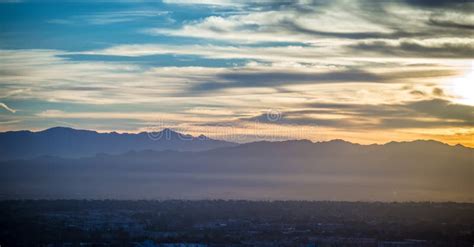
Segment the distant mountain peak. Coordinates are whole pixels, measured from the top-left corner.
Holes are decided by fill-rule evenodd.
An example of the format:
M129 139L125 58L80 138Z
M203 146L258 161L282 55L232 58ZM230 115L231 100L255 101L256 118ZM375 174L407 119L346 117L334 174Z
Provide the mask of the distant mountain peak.
M39 132L48 132L65 131L75 131L76 129L69 127L55 126L57 127L52 127Z
M178 132L173 130L174 129L169 128L165 128L160 131L163 132L175 133L180 134Z
M86 132L97 133L96 131L90 130L75 129L70 127L56 126L57 127L53 127L46 129L45 130L36 132L37 133L65 133L82 132Z
M63 157L81 157L92 156L98 153L111 154L115 154L124 153L131 150L135 150L139 151L147 149L157 151L169 150L180 151L202 151L212 149L238 145L235 143L218 140L212 140L206 137L196 138L190 135L180 133L169 128L165 128L157 132L125 133L119 134L116 132L100 133L92 130L80 130L68 127L55 127L40 131L35 132L23 131L17 131L5 133L0 133L0 160L37 157L43 155L49 155Z
M394 145L409 144L413 144L428 145L426 144L435 145L446 145L451 146L449 145L435 140L425 139L419 139L421 140L403 141L392 141L385 144L383 145Z
M183 134L174 130L170 128L165 128L163 129L154 131L154 130L149 131L145 132L141 132L140 134L158 134L160 133L169 135L174 136L181 135L186 136L186 134Z
M342 144L354 144L354 143L341 139L333 139L329 141L326 141L326 143Z

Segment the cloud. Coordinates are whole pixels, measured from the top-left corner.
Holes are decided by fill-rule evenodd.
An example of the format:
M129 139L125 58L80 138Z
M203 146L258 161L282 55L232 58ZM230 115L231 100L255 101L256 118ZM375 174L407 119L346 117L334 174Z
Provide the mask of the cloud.
M243 5L245 1L240 1L243 3L236 3L235 1L223 0L163 0L164 3L171 4L191 5L204 5L223 6L239 6Z
M474 31L474 23L457 22L455 21L438 19L436 18L432 18L429 20L429 24L436 26L448 28L452 28L463 29L469 31Z
M218 67L161 67L145 66L128 61L73 60L64 57L68 52L49 50L4 50L0 52L4 66L2 70L6 72L0 79L2 91L9 100L29 100L33 99L45 102L70 103L93 105L106 105L137 104L136 109L141 109L145 105L151 105L161 111L174 112L199 103L238 109L243 107L247 112L252 104L260 104L262 108L275 104L275 100L291 101L309 98L321 98L336 97L345 99L367 97L359 95L361 88L371 95L366 98L374 103L378 103L389 98L396 100L406 100L404 93L384 84L419 82L425 80L431 82L441 77L450 76L457 72L453 68L440 66L412 66L408 68L398 63L357 62L359 67L352 65L356 62L344 61L340 64L329 59L315 64L308 64L288 62L260 63L249 63L239 67L230 68ZM238 49L217 47L208 50L208 56L224 57L246 50L242 46ZM113 49L107 52L129 53L133 54L133 49L128 47ZM153 50L156 46L133 46L141 54L149 49ZM277 56L286 57L284 48L275 48ZM176 52L192 52L193 46L184 46ZM286 51L289 55L298 50L303 55L307 52L298 48ZM198 53L206 49L200 46ZM358 68L369 68L369 71ZM353 86L347 87L350 82ZM207 97L213 95L220 97Z
M0 101L0 107L12 113L16 113L16 110L11 108L4 103L1 103Z
M254 121L277 125L316 126L357 130L370 129L392 129L450 127L474 127L474 106L465 105L452 103L448 101L439 99L434 99L430 100L425 100L408 102L401 104L377 104L373 105L365 104L332 103L312 103L306 104L306 110L282 111L277 119L270 117L265 113L252 117L239 118L242 121Z
M294 70L263 69L262 71L246 69L232 70L214 75L212 81L197 82L192 85L189 90L196 93L206 93L225 89L244 88L270 88L277 89L284 86L305 85L330 84L365 83L390 83L407 82L414 79L432 78L452 76L459 74L455 70L431 68L433 69L426 69L401 70L374 72L352 69L323 70L318 73L307 72L312 69Z
M432 92L434 96L438 97L442 97L445 96L444 92L445 91L440 88L435 87Z
M419 90L413 90L409 92L411 93L410 94L416 95L419 96L423 96L427 95L423 92Z
M190 22L186 22L178 29L153 28L148 30L148 34L203 38L207 39L222 40L233 43L286 42L296 42L316 44L325 39L345 39L350 40L373 39L385 39L396 40L402 38L419 38L436 37L441 32L447 37L465 38L463 31L471 29L473 23L471 14L474 9L473 4L467 1L381 1L331 1L330 3L321 1L280 1L276 2L266 1L262 3L248 2L243 1L236 12L220 16L214 15ZM409 23L402 20L411 19ZM439 12L439 8L443 8L443 12ZM465 30L456 30L458 27Z
M460 120L466 123L474 123L474 106L458 104L442 99L431 99L429 100L413 101L402 104L385 104L373 105L359 104L319 103L311 103L307 105L316 108L323 108L346 111L346 114L353 114L357 116L374 117L395 117L399 116L408 117L433 117L443 119Z
M241 88L264 87L269 87L271 88L286 85L311 84L320 83L343 82L379 82L383 80L376 75L363 71L350 70L346 71L336 71L323 73L291 72L230 72L217 74L215 79L222 82L206 82L194 85L191 90L194 91L211 91L230 88Z
M292 20L285 20L280 23L283 27L286 27L290 31L296 33L301 33L321 37L328 37L346 39L360 40L361 39L371 39L394 38L400 38L417 36L417 34L408 32L400 31L372 32L349 32L325 31L321 31L304 27L300 24L297 23Z
M474 58L474 40L470 39L456 39L451 42L447 41L446 42L438 41L434 43L415 41L397 41L393 42L376 40L378 41L364 41L349 47L355 50L362 51L369 53L375 53L405 57L423 57L446 58Z
M86 23L93 25L107 25L125 22L135 21L146 18L150 18L163 16L168 14L168 11L146 10L129 10L125 11L117 11L101 12L82 15L74 16L70 17L66 19L52 19L46 22L53 24L68 25L82 25Z
M434 100L412 102L404 106L407 108L413 110L416 112L441 119L445 119L458 120L464 123L469 125L474 126L474 106L458 104L452 103L448 101L440 99L432 99Z
M300 111L290 111L288 112L280 112L277 118L271 116L267 113L263 113L259 115L252 117L245 117L238 119L241 121L260 123L266 124L277 125L302 126L309 126L342 127L346 128L353 124L348 119L343 117L335 118L313 117L303 115ZM308 111L314 114L318 111Z
M407 4L421 7L436 8L462 8L464 7L469 6L473 7L473 2L469 0L404 0Z
M77 112L67 112L62 110L52 109L47 110L43 111L36 114L37 117L45 118L60 119L78 119L101 120L139 120L147 122L151 125L169 123L173 122L177 122L184 117L190 122L200 122L203 120L196 116L197 115L182 113L172 113L150 112L100 112L96 111L92 112L88 111L88 112L83 111Z
M180 29L174 29L154 28L146 30L149 34L205 38L209 39L224 40L234 43L282 42L318 43L317 38L326 37L356 39L371 37L381 37L384 33L388 34L392 31L382 26L359 17L356 13L352 13L349 11L335 11L336 6L330 8L325 11L319 11L317 7L295 8L294 5L281 5L279 10L271 9L265 9L262 11L253 11L252 8L234 15L222 16L210 16L198 21L184 24ZM346 3L349 7L347 9L351 8L352 4ZM318 28L315 28L316 23Z
M344 65L352 62L345 60L331 59L327 61L320 58L324 57L328 59L339 54L338 48L311 46L296 45L278 46L265 46L261 47L237 45L239 46L229 45L175 45L153 44L136 44L132 45L123 45L113 46L106 49L72 53L84 56L96 56L100 55L107 56L140 57L156 55L192 55L207 59L224 59L228 60L245 59L252 61L278 63L284 63L288 64L293 63ZM197 65L195 66L199 66L199 59Z

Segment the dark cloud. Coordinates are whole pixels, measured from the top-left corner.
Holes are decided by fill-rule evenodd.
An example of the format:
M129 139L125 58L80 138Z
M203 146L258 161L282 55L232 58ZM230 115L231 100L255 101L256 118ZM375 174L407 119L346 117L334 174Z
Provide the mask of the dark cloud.
M331 119L320 117L311 117L301 114L297 111L290 111L288 112L283 112L276 118L265 113L253 117L245 118L241 118L238 120L244 121L248 121L258 123L272 124L281 125L308 126L320 126L341 127L345 128L355 125L347 119ZM318 111L311 111L313 114Z
M357 1L355 14L362 18L386 27L386 32L343 32L336 30L332 32L318 30L318 28L308 28L301 25L291 19L283 19L277 26L266 27L271 30L281 29L289 33L302 34L318 36L357 40L364 39L387 39L414 38L420 38L439 37L441 29L443 36L460 37L466 36L460 31L469 31L474 30L474 23L461 23L459 19L465 19L474 12L474 1L448 1L412 0L400 1L396 0L392 1L375 1ZM386 7L394 3L410 5L413 8L425 8L431 15L430 20L426 22L427 26L423 28L416 27L408 28L399 22L393 19L399 19L399 13ZM304 15L316 15L325 11L330 4L321 4L318 0L315 5L308 5L304 8L295 8L302 4L290 4L285 6ZM454 12L461 17L457 20L451 20L449 15L445 15L447 11ZM337 4L335 0L333 4Z
M419 7L436 8L458 7L462 7L466 5L466 4L470 4L474 3L474 1L470 0L405 0L405 3L415 6Z
M362 82L369 83L388 83L403 79L416 78L436 77L453 75L457 73L456 71L444 69L419 70L407 71L389 72L376 74L361 70L356 70L345 70L322 73L288 72L242 72L236 71L225 73L217 74L214 81L199 83L192 85L190 89L190 93L203 93L216 91L224 89L237 88L252 88L263 87L277 89L281 86L309 84L338 83L358 83Z
M387 33L377 32L332 32L322 31L311 29L306 28L296 23L292 20L287 19L279 23L284 28L292 33L300 33L317 36L332 37L348 39L353 39L357 40L362 39L394 39L411 37L422 36L427 36L423 33L413 33L401 31L396 31Z
M395 40L403 38L416 38L420 39L425 38L442 37L465 37L465 32L474 31L474 24L465 22L474 11L474 1L460 0L448 1L432 0L409 0L401 1L397 0L381 1L372 0L368 1L355 1L352 12L357 16L370 22L373 22L385 27L386 32L347 32L338 30L330 31L319 31L317 26L309 28L301 25L294 20L289 18L283 19L279 23L269 26L259 26L259 30L265 30L271 32L279 31L290 34L303 34L318 37L332 37L344 39L362 40L363 39L390 39ZM310 3L301 4L296 1L288 2L271 1L264 4L273 7L269 8L276 11L289 10L295 11L303 15L314 15L323 14L334 5L341 4L336 1L327 1L324 3L317 1ZM400 15L405 15L394 9L386 7L394 4L399 5L407 5L411 8L423 8L432 16L425 22L425 26L419 25L411 25L400 20ZM457 19L453 19L452 13L456 13ZM453 54L443 55L443 57L451 57ZM456 50L456 47L446 47L448 48ZM262 3L260 5L259 9L262 9ZM453 52L457 55L462 53Z
M377 75L368 72L356 70L348 70L344 71L339 71L323 73L309 73L287 72L236 72L222 73L217 75L216 80L220 82L207 82L195 85L190 89L193 91L212 91L229 88L244 88L267 87L276 87L284 85L293 85L304 84L323 83L346 82L379 82L383 80L383 78Z
M350 46L351 49L365 52L399 56L404 57L424 57L447 58L474 58L474 47L472 44L460 43L445 43L435 47L433 46L427 46L412 42L405 41L395 45L389 43L384 41L373 41L371 42L361 42L355 45Z
M428 24L435 26L446 28L451 28L462 29L470 31L474 31L474 24L462 23L457 22L453 21L436 19L437 18L430 18Z
M442 99L433 99L431 100L427 100L408 102L404 104L388 104L376 105L354 104L325 104L317 103L309 104L309 106L317 108L329 108L338 110L341 113L363 117L384 117L388 118L395 117L416 118L417 117L428 117L437 118L444 121L451 120L456 120L461 121L467 125L474 125L474 106L465 105L453 103Z
M456 121L458 122L449 122L441 120L424 120L420 119L400 118L381 118L379 123L374 128L392 129L415 128L428 128L445 127L449 126L451 127L455 126L462 127L467 125L462 122Z
M374 105L364 104L343 104L345 103L337 104L315 103L306 104L306 106L313 108L322 109L333 109L333 114L337 114L349 116L357 118L367 118L390 117L411 117L412 113L404 109L403 105L389 104Z
M470 125L474 127L474 106L464 105L452 103L448 101L440 99L434 99L430 100L413 102L404 105L407 109L411 109L417 113L423 114L427 116L435 117L441 119L454 120L458 120Z
M440 88L436 88L438 87L432 89L434 90L432 91L433 95L438 96L436 97L441 97L445 95L443 90Z
M0 76L4 77L11 76L21 76L25 74L20 71L16 71L0 69Z
M414 90L410 91L410 94L419 96L423 96L427 95L423 92L418 90Z
M302 13L312 13L316 9L329 6L337 3L337 1L314 0L304 1L285 0L281 0L275 1L270 0L268 1L246 1L246 7L252 9L252 8L260 10L274 10L291 9L296 10ZM375 0L362 0L358 1L359 5L370 6L370 7L395 3L398 4L403 4L410 5L415 7L436 8L445 8L464 7L474 2L473 0L387 0L383 1Z
M246 6L249 10L268 11L291 10L296 11L300 13L313 13L332 4L332 1L318 0L310 0L303 3L299 1L289 0L282 0L274 1L271 0L267 1L248 1Z
M223 73L218 75L218 78L240 84L248 84L248 86L252 86L256 82L267 83L271 85L296 81L303 82L320 81L335 82L358 81L378 81L382 79L374 74L368 72L356 70L348 70L346 71L339 71L323 73L304 73L282 72L260 72L252 73L254 72L246 73Z
M386 129L409 128L450 127L454 126L461 127L474 127L474 106L464 105L449 102L449 101L438 99L409 102L403 104L389 104L373 105L361 104L315 103L305 104L304 107L309 107L311 110L291 111L282 112L277 118L269 116L265 113L251 118L241 118L242 121L254 121L265 123L287 125L318 126L353 129ZM340 118L327 118L327 114L332 114ZM318 114L324 114L319 117Z

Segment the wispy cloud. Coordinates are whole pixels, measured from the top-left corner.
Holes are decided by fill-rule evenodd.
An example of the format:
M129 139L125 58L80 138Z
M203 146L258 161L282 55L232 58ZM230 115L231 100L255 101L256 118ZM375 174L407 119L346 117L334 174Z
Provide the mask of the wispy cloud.
M439 39L423 40L419 41L415 40L407 40L385 41L381 40L375 41L365 41L349 46L352 48L365 53L377 53L394 56L409 57L427 57L450 58L474 58L474 43L472 39L468 38L458 38L454 39Z
M116 11L100 12L96 13L73 16L66 19L51 19L46 22L53 24L73 25L82 25L86 23L94 25L106 25L119 23L126 22L136 21L141 19L164 16L168 14L168 11L150 10L130 10L126 11Z
M16 113L16 110L11 108L4 103L1 103L0 101L0 107L12 113Z
M388 39L411 38L421 40L443 32L445 37L465 37L465 33L474 22L469 11L460 11L460 9L474 9L472 3L462 2L441 5L433 4L419 4L414 2L390 1L381 3L376 1L334 1L325 4L317 1L313 3L283 2L274 8L267 8L273 4L246 3L246 9L233 15L219 16L212 16L183 25L180 29L165 29L160 27L147 30L151 34L168 35L188 37L195 37L229 41L233 43L278 42L296 42L318 44L321 40L334 38L350 40L371 39ZM430 8L434 6L443 6L446 11L441 14L438 8ZM403 22L406 19L411 19L410 23ZM460 26L462 30L455 28Z
M171 4L193 5L204 5L223 6L242 6L245 2L246 1L241 1L241 3L235 1L225 0L163 0L164 3Z
M408 129L442 127L467 127L474 126L474 106L462 105L439 99L434 99L430 100L426 100L406 102L397 104L368 104L322 103L317 102L306 104L304 110L296 110L281 112L280 117L276 120L268 117L267 112L253 117L241 118L241 120L248 121L255 121L277 125L316 126L361 130L382 129Z

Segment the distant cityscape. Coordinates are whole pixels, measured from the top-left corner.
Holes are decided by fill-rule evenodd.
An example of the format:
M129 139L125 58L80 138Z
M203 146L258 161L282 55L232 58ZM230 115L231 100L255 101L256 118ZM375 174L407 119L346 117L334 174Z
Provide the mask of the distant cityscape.
M173 200L167 201L61 200L27 200L23 201L0 201L0 246L126 246L149 247L260 246L303 246L307 247L326 246L388 247L461 246L471 247L474 242L474 204L415 202L397 203L281 201L226 201L222 200L188 201Z

